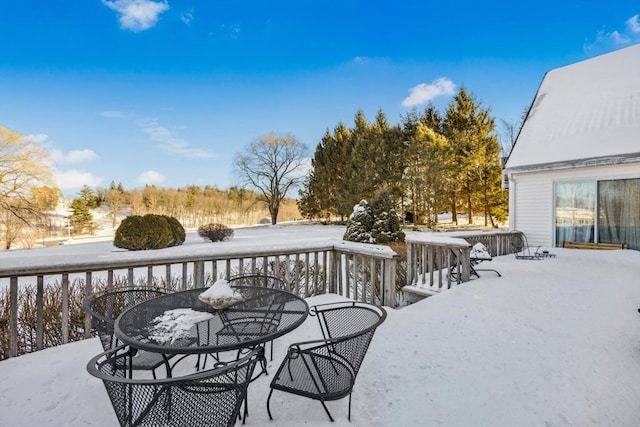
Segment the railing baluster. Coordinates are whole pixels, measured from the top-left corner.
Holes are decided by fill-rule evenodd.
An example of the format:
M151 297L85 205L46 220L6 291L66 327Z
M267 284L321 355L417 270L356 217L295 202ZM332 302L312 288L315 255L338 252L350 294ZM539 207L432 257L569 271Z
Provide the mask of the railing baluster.
M10 303L9 312L10 310L9 331L10 339L9 354L12 358L18 356L18 277L13 275L10 279L10 296L9 294Z
M62 328L62 343L64 344L69 342L69 277L68 273L62 273L62 290L61 294L62 302L61 324Z
M187 279L188 269L188 264L187 262L183 262L182 265L182 282L181 280L182 286L182 290L186 290L187 289L187 285L188 277Z
M85 297L89 296L93 293L92 282L92 273L93 272L89 271L85 273L85 291L84 293ZM88 339L91 337L92 323L91 316L87 313L85 313L85 320L84 325L85 323L84 337Z
M44 333L43 322L44 300L44 279L42 275L38 275L37 278L36 308L36 350L43 350L43 337Z

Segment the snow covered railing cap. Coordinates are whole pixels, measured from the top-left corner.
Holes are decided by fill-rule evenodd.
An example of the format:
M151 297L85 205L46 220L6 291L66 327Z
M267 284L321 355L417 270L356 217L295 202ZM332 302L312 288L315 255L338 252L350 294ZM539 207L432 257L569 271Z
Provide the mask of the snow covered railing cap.
M341 240L336 240L333 246L334 250L342 252L356 253L360 255L367 255L382 258L393 258L399 256L391 248L385 245L380 245L347 241Z
M415 235L410 238L411 239L407 238L405 242L409 243L426 244L438 246L467 247L472 247L465 239L461 238L442 236L431 234L426 235L416 237Z

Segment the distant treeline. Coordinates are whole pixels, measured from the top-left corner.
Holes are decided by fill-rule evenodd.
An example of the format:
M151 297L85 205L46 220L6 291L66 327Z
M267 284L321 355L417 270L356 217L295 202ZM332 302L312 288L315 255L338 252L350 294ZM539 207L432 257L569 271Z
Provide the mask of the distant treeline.
M128 215L144 215L149 213L176 217L185 228L193 228L210 223L221 223L227 226L257 224L269 217L269 212L257 193L249 190L235 187L225 190L210 186L199 187L194 185L176 189L151 186L127 191L119 184L112 183L108 189L98 188L95 192L86 186L82 188L78 197L72 201L70 218L74 234L90 233L95 226L94 218L86 213L105 205L113 227L117 226L119 218ZM294 199L284 199L278 221L287 221L301 219Z
M431 104L421 113L414 110L404 117L399 125L390 125L381 110L373 123L369 123L361 111L356 113L353 128L340 123L332 131L328 130L316 148L312 162L313 168L300 194L299 207L304 216L310 218L346 218L351 214L354 205L363 199L370 201L383 191L388 194L396 211L403 212L406 220L412 223L434 225L440 212L450 212L456 225L458 213L465 212L471 222L474 216L484 217L486 225L495 225L505 219L507 211L507 192L501 189L501 149L495 127L494 119L464 88L460 88L443 115Z

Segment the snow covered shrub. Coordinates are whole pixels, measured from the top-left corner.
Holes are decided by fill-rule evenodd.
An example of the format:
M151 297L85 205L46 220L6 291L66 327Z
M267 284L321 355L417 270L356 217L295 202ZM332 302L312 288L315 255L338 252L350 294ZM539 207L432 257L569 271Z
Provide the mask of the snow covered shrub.
M392 242L403 242L405 238L405 234L401 229L399 219L386 193L383 193L376 198L371 206L364 200L354 207L353 211L348 220L347 228L343 237L344 240L366 243L386 244Z
M174 236L174 230L168 217L163 215L148 214L143 216L133 215L124 219L116 231L114 241L114 246L125 249L132 250L138 250L159 249L177 245L184 242L184 238Z
M200 226L198 229L198 235L204 239L213 242L228 240L232 237L234 233L233 229L221 224L211 223L209 224Z
M346 230L343 239L349 241L368 243L375 243L371 233L374 222L373 210L366 200L361 200L358 204L354 206L353 211L349 217Z
M376 198L372 204L372 208L374 219L373 226L371 230L371 234L375 242L379 244L385 244L391 242L403 242L405 239L405 233L401 230L400 221L395 211L392 207L390 200L387 193L383 192Z

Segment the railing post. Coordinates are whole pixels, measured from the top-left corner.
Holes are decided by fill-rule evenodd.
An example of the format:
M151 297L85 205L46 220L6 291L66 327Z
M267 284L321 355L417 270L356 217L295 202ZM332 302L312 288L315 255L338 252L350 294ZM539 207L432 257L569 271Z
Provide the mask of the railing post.
M470 262L470 258L471 246L465 248L461 248L461 268L462 282L468 282L470 279L471 266Z
M193 270L193 287L196 288L205 286L204 275L204 261L194 261Z
M339 255L336 250L332 250L329 257L330 259L330 263L329 286L329 293L336 293L338 268L337 267L337 259Z
M405 285L412 285L414 282L416 274L415 271L416 267L414 259L414 243L409 242L407 245L407 263L406 270Z
M383 265L384 274L383 283L383 297L381 302L382 304L390 307L395 308L397 304L396 299L395 282L396 284L396 264L399 258L395 257L391 259L385 259Z

